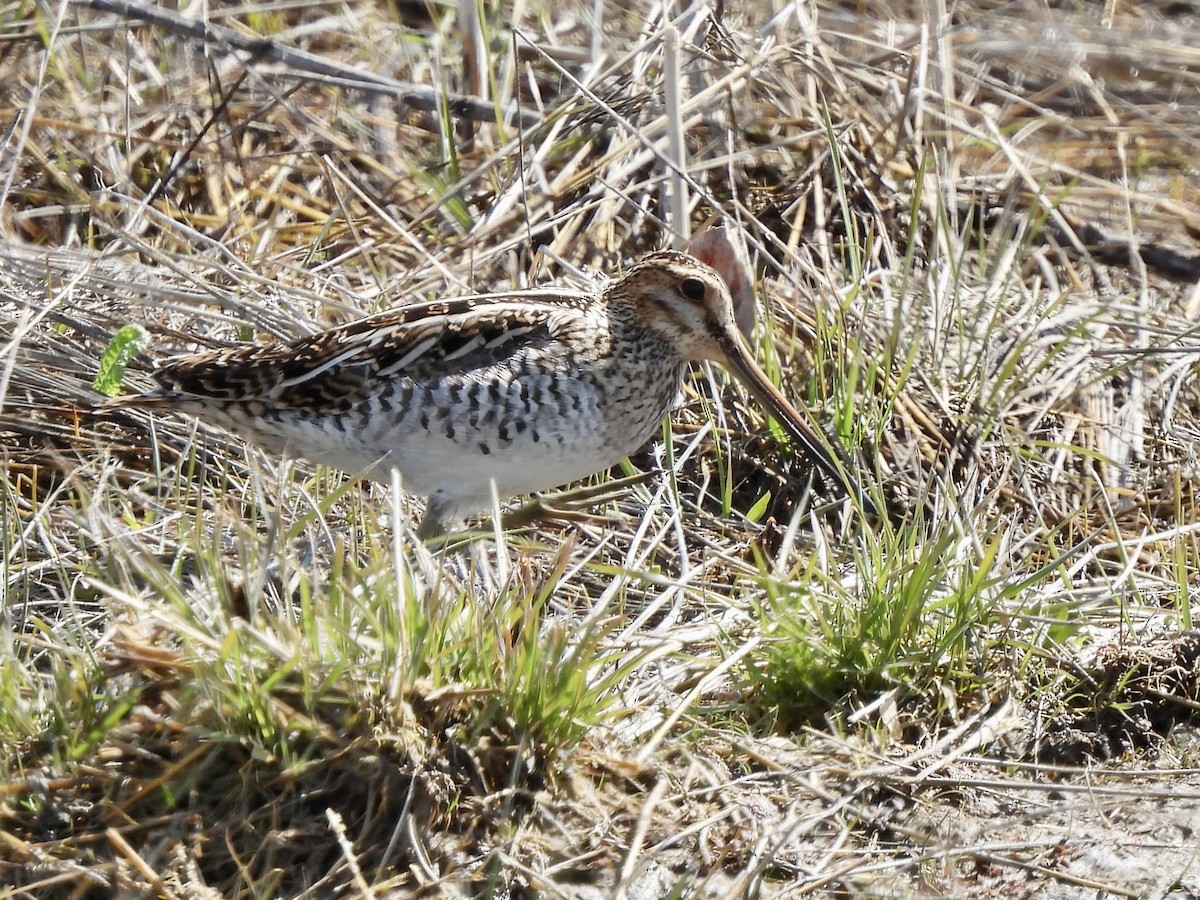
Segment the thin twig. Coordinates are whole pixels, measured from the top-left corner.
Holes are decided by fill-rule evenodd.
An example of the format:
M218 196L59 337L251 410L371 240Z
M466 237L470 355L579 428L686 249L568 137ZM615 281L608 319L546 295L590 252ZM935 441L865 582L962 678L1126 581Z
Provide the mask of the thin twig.
M439 109L443 97L452 114L476 121L492 123L499 119L531 128L539 122L538 116L519 110L514 103L508 111L498 111L495 104L462 95L445 93L435 89L394 80L378 74L332 62L327 58L281 44L269 38L251 38L201 20L188 18L160 6L152 6L128 0L75 0L81 5L100 11L113 13L163 28L173 33L223 47L227 50L249 53L253 58L272 60L306 75L317 76L352 90L358 90L369 94L390 96L417 110L429 112Z

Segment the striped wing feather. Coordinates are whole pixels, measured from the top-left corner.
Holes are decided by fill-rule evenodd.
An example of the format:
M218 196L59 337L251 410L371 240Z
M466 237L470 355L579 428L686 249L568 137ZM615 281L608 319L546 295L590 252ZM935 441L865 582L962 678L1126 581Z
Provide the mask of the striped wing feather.
M412 306L386 312L282 344L244 346L166 360L155 372L162 398L194 397L234 401L264 400L276 408L309 408L317 401L324 408L353 404L386 379L406 378L429 383L446 367L464 373L501 364L519 352L544 350L557 340L556 332L567 314L585 310L593 298L558 291L479 296Z

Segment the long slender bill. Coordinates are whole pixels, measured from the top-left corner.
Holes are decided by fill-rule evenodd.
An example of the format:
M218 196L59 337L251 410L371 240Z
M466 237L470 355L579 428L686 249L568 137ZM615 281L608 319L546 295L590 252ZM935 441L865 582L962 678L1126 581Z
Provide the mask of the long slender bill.
M744 385L765 410L782 424L799 448L827 479L844 490L848 496L857 499L868 514L878 515L877 508L855 479L841 467L825 448L822 440L796 409L774 385L737 339L731 337L721 341L727 367Z

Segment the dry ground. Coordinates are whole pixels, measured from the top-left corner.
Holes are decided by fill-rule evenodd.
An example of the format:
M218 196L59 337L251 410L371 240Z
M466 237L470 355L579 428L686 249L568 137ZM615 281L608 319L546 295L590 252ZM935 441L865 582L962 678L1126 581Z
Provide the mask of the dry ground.
M1192 722L1200 700L1200 646L1189 605L1200 576L1195 470L1200 428L1194 325L1200 304L1200 10L1191 0L1133 3L765 3L674 6L678 58L659 4L480 4L478 33L438 2L155 7L93 2L7 5L0 21L2 183L0 430L6 475L1 517L6 625L0 647L0 885L16 896L1055 896L1200 897L1200 759ZM144 387L150 357L228 341L279 339L412 299L558 280L585 284L717 216L747 238L764 307L756 348L784 387L847 451L886 514L874 520L815 498L781 436L722 378L698 370L667 442L609 474L643 476L544 501L560 513L466 555L433 553L412 541L409 497L264 457L229 435L182 420L101 409L91 381L114 334L135 322L151 335L124 388Z

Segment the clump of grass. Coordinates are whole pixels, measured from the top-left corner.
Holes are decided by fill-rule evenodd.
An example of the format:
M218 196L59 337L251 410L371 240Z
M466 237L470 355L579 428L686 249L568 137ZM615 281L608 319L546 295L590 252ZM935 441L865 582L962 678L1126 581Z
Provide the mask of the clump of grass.
M846 583L820 571L814 562L790 580L765 577L766 600L757 608L766 643L747 663L748 677L783 730L835 720L844 728L849 714L871 703L883 692L895 690L910 706L924 710L930 726L947 711L944 691L969 696L995 675L996 619L992 604L1004 579L996 570L997 539L981 547L945 524L929 534L921 522L873 533L865 542L853 576Z
M325 851L302 863L315 842L328 841L324 811L332 808L354 830L373 815L402 815L407 794L422 818L454 833L503 829L502 809L529 808L522 795L557 779L561 760L621 709L617 689L646 653L614 640L621 619L600 609L575 625L545 625L546 606L562 589L571 558L570 545L537 577L504 577L488 590L461 557L435 558L388 535L342 481L321 475L309 481L258 479L252 496L222 501L202 492L189 507L163 497L160 512L130 519L127 492L78 495L107 553L77 584L106 601L116 624L99 635L68 619L52 628L32 617L6 642L4 709L0 719L6 773L80 772L100 757L124 756L124 747L139 746L145 788L120 798L114 785L94 785L83 793L95 815L111 803L134 818L160 811L227 824L236 845L265 829L292 792L339 790L322 803L294 810L301 839L240 870L221 848L210 846L200 870L224 891L301 889L341 859ZM482 822L449 822L454 806L516 791ZM37 818L48 812L43 797L20 788L25 806L21 832L33 837ZM329 543L328 518L338 516L355 540ZM363 847L364 858L387 857L386 842ZM282 865L298 869L279 880L269 870ZM47 677L37 674L37 658L52 661ZM95 860L86 849L74 859L89 866Z

